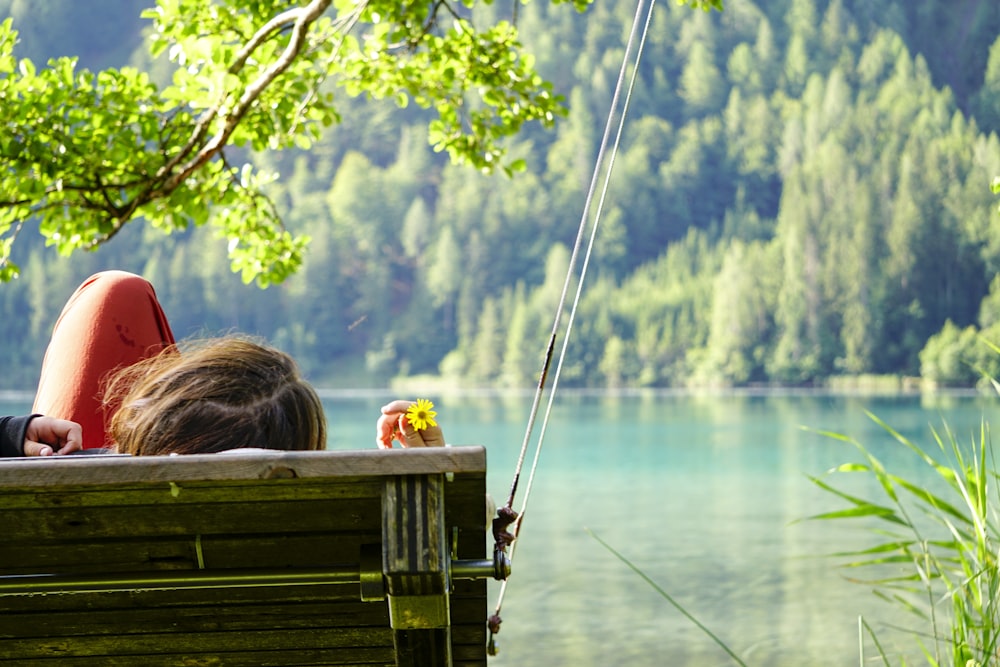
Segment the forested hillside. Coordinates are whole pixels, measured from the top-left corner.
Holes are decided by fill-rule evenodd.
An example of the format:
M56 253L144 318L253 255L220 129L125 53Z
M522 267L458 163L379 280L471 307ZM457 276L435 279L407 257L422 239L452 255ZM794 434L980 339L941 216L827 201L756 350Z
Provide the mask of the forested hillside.
M980 367L1000 372L997 356L979 338L1000 342L1000 220L990 183L1000 169L1000 3L987 0L727 0L724 13L695 11L671 1L657 4L561 382L572 386L619 387L820 383L837 375L898 374L957 384L974 384ZM456 386L533 386L561 290L636 5L607 0L578 15L535 2L517 7L518 31L571 111L552 131L529 127L511 148L530 164L526 174L487 177L433 152L413 121L422 111L340 98L341 122L310 150L254 154L245 158L282 174L272 190L286 224L313 237L304 269L284 284L261 291L230 273L225 244L198 228L168 237L136 224L95 253L60 258L38 238L20 248L21 279L0 287L0 329L7 353L1 387L30 389L58 309L80 279L100 268L126 268L152 278L179 338L237 330L262 335L293 354L320 386L381 385L397 375L441 374ZM170 71L146 55L139 13L151 0L0 0L0 17L11 16L21 35L18 54L40 64L53 55L77 55L90 69L134 63L164 81ZM497 3L481 11L511 13L511 3Z

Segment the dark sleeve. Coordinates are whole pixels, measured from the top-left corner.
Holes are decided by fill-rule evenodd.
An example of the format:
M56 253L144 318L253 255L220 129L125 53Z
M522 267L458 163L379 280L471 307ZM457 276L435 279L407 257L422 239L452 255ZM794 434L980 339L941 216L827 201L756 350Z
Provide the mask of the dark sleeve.
M23 456L23 446L28 426L31 420L38 415L32 415L16 417L12 416L0 417L0 457L18 457Z

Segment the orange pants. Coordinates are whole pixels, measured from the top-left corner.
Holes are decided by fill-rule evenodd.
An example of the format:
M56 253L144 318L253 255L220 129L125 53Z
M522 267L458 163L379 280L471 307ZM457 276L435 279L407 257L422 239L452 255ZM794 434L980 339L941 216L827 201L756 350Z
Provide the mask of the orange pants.
M83 448L100 448L112 444L107 436L107 425L113 415L103 408L103 387L109 373L155 355L174 342L173 334L151 284L139 276L121 271L108 271L93 275L80 285L66 304L56 323L43 361L33 412L77 422L83 427Z

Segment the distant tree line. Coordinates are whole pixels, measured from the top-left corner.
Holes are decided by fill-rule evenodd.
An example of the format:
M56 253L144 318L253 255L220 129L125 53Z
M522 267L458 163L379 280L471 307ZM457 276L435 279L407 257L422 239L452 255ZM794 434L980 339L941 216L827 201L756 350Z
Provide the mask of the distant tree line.
M999 356L984 341L1000 344L1000 217L990 183L1000 170L1000 4L974 0L784 0L757 2L728 2L724 12L700 12L668 2L657 7L561 381L569 386L622 387L820 383L837 375L898 374L965 386L985 371L1000 374ZM262 335L293 354L318 384L381 384L398 375L437 374L461 386L532 386L553 321L634 8L631 3L601 2L582 14L551 14L542 2L519 6L517 22L522 37L566 101L571 114L552 130L528 128L508 148L530 165L525 174L483 176L432 152L417 122L424 111L354 100L343 101L341 122L310 150L247 155L255 164L282 172L271 192L289 226L312 237L303 269L284 284L261 291L230 274L225 244L196 229L154 239L138 226L96 253L64 260L38 242L22 250L23 278L0 288L0 330L8 355L0 385L28 389L35 380L42 350L61 303L80 279L104 266L134 270L152 278L179 337L238 329ZM100 40L100 15L65 2L0 0L0 16L13 15L26 52L39 59L61 47L76 48L97 67L122 56L161 76L139 49L126 56L109 50L130 40ZM136 0L122 0L114 12L139 17ZM60 18L44 26L32 12ZM138 18L122 35L141 34ZM511 11L494 4L483 12Z

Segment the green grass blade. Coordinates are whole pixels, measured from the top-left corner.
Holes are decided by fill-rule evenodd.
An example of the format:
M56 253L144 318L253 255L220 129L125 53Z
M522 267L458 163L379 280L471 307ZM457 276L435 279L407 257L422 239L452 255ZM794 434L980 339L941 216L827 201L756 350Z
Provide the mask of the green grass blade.
M911 540L904 540L902 541L895 541L885 542L868 548L846 551L834 552L825 555L828 557L834 557L861 556L888 552L905 551L915 543Z
M952 504L946 501L939 496L918 485L893 475L894 483L908 491L913 496L937 510L941 510L964 523L971 523L966 513L962 512Z
M589 528L584 529L606 549L638 575L682 614L699 628L730 656L735 662L743 667L748 667L727 645L677 602L644 572L623 555L617 551Z
M891 508L884 507L871 504L870 505L835 511L814 515L808 518L811 520L822 520L863 517L868 516L873 516L904 525L905 524L895 513Z
M877 638L876 634L867 622L863 617L859 617L859 624L866 631L876 647L878 651L883 663L887 667L891 666L885 652ZM859 642L863 644L863 637L859 637ZM862 650L862 664L864 663L863 654L863 647ZM858 634L862 634L860 630Z
M849 518L865 516L876 516L884 520L901 525L908 525L896 513L894 509L887 506L875 504L865 499L844 492L836 488L816 476L808 476L809 480L824 490L845 500L855 506L854 508L815 515L807 518L806 520L820 520L840 518Z

